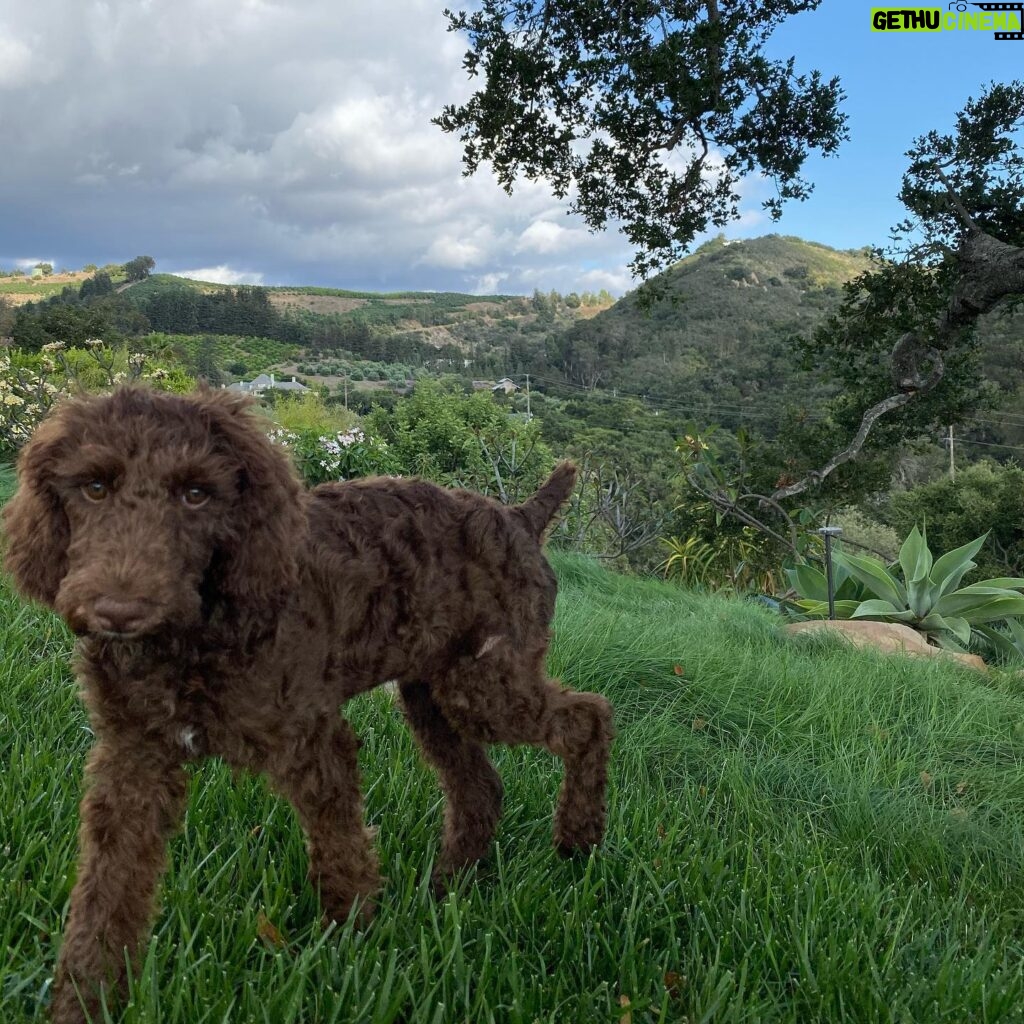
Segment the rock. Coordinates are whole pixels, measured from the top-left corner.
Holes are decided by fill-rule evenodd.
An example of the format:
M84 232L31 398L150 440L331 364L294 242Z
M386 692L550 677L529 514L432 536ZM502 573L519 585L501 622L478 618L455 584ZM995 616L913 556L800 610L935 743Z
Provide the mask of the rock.
M901 653L914 656L941 657L957 660L966 667L985 672L989 669L978 655L956 653L928 644L923 634L901 623L890 623L866 620L810 620L790 624L785 627L787 633L794 635L825 630L842 635L855 646L871 648L887 653Z

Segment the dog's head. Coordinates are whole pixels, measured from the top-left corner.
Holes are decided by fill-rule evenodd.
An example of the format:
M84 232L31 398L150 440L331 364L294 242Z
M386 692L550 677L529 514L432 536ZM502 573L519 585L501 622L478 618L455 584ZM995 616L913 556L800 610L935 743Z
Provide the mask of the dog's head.
M22 594L55 608L77 633L122 637L195 629L212 602L229 601L241 616L270 608L297 579L296 553L305 535L302 488L287 458L269 442L249 400L228 392L204 390L185 396L129 386L107 395L78 398L63 403L39 428L18 460L19 488L4 511L7 539L6 566Z

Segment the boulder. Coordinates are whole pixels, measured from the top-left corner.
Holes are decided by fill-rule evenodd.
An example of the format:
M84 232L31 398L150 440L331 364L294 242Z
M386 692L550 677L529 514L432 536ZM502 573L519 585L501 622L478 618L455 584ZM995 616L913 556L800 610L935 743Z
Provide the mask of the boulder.
M824 630L844 636L855 646L871 648L887 653L900 653L914 656L939 657L956 660L965 666L983 672L987 671L987 666L979 656L954 652L930 645L921 633L904 624L862 620L811 620L789 624L784 628L792 635L819 632Z

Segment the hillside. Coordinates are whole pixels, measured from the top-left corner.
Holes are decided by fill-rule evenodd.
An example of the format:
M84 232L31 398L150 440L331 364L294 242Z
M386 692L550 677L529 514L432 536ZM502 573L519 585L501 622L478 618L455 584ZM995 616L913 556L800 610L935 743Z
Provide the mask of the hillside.
M613 304L609 295L543 293L526 296L414 292L384 294L318 287L234 287L158 273L113 295L87 300L76 324L69 307L78 300L79 280L7 278L0 281L0 336L14 334L16 346L35 348L48 341L106 336L103 317L114 332L133 336L155 330L188 355L189 371L220 380L275 369L336 389L341 372L353 379L406 380L417 374L452 373L476 380L531 374L534 389L562 398L596 388L618 395L632 394L678 418L720 422L732 429L742 422L770 435L790 405L813 413L831 393L830 383L800 369L794 337L805 336L839 305L843 284L870 267L866 250L842 251L792 237L769 235L745 240L712 239L659 276ZM983 324L980 332L986 372L999 387L999 405L1011 410L1024 390L1024 327L1020 316ZM1019 445L1023 428L989 424L985 439Z
M808 398L808 381L797 369L792 337L806 334L839 305L842 285L868 268L866 252L843 252L795 238L770 235L732 243L719 236L589 321L573 325L558 338L552 355L559 371L575 384L621 388L705 410L748 404L752 414L769 412L794 394Z

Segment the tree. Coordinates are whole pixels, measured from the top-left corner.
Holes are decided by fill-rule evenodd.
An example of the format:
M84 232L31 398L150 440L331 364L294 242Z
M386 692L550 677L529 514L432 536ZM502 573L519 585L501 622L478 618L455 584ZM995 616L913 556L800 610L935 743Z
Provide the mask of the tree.
M831 474L860 457L870 437L879 455L883 445L957 420L985 399L985 384L980 375L975 327L982 314L1018 308L1024 299L1024 107L1020 104L1024 83L993 84L963 106L952 133L930 132L914 141L900 195L910 215L894 229L890 254L876 250L877 267L848 284L841 311L818 330L806 347L809 361L827 364L842 385L830 419L816 434L830 437L832 454L819 467L778 481L775 489L756 492L725 470L697 436L689 461L687 479L718 511L767 533L795 551L795 528L782 503L802 494L819 494L827 481L833 496L838 492ZM775 515L783 522L779 533L767 521Z
M143 280L148 277L155 266L155 260L149 256L139 256L123 264L126 277L129 282L134 282Z
M0 339L9 337L15 321L15 312L14 308L6 298L0 295Z
M851 441L820 468L776 490L771 497L778 501L819 486L831 473L860 454L872 430L883 417L893 417L890 429L926 429L956 421L978 405L983 387L978 366L975 327L982 314L1015 308L1024 300L1024 106L1020 103L1024 81L990 85L958 113L954 133L931 132L916 139L907 156L911 160L899 194L910 215L894 228L890 260L878 249L878 268L848 284L842 310L818 331L807 349L811 359L826 360L846 386L839 405L840 420L860 422Z
M790 15L818 8L821 0L771 0L756 4L727 0L649 0L598 5L582 0L484 0L474 13L445 11L451 31L467 32L471 44L463 63L470 77L483 76L483 85L464 105L446 105L434 123L459 136L467 175L488 161L508 193L518 179L545 180L596 231L617 220L637 252L631 268L640 276L678 259L695 236L712 225L723 226L738 217L739 181L748 174L763 174L774 180L778 194L764 204L776 219L785 200L806 198L812 187L799 173L811 149L831 155L846 136L846 117L838 110L843 95L837 79L825 81L818 71L798 76L794 61L766 58L763 47L775 28Z
M114 287L109 275L98 270L94 275L82 282L78 292L78 297L84 299L96 296L108 295L113 293Z

